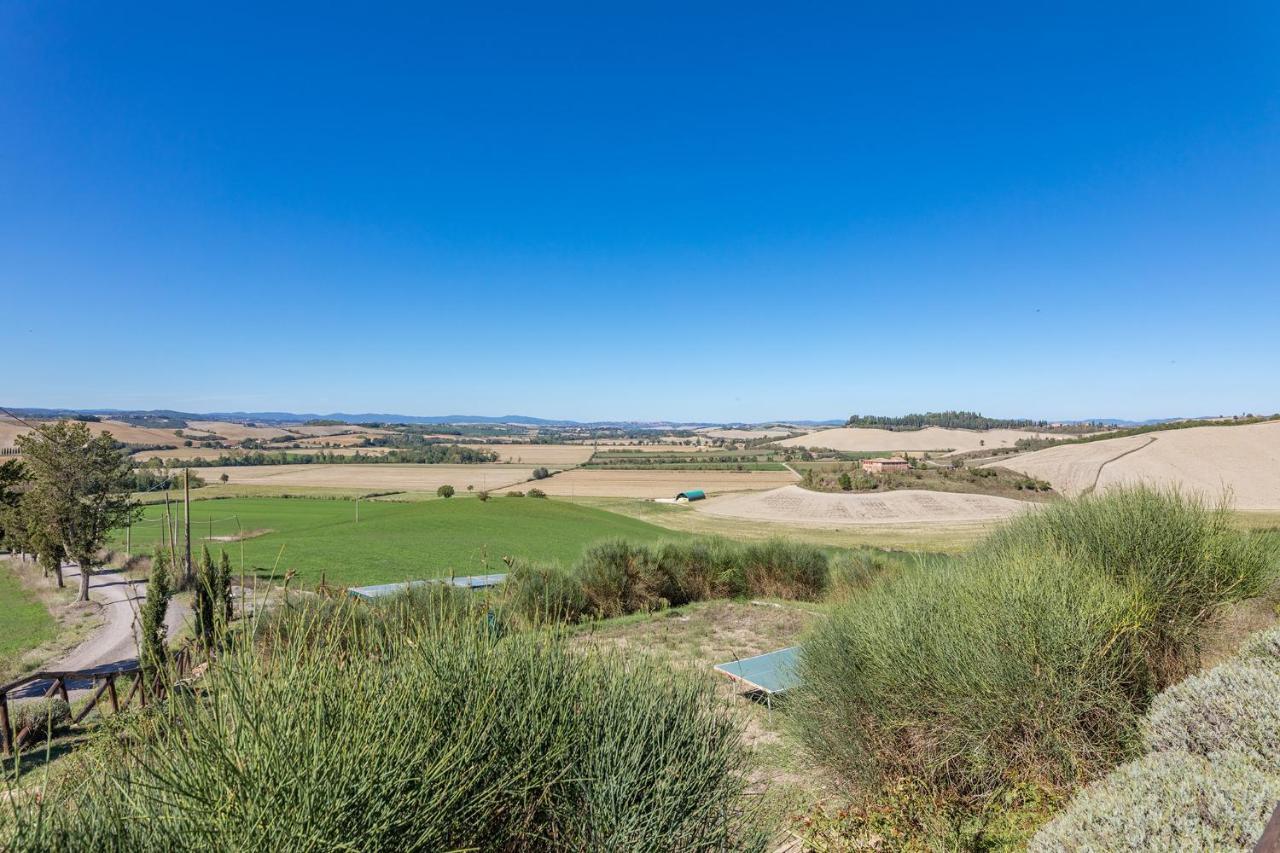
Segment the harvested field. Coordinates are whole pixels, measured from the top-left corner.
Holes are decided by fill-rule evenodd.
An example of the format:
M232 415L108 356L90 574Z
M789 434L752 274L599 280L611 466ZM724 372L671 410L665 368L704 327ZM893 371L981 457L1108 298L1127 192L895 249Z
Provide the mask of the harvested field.
M542 490L549 495L565 496L620 497L645 498L672 497L683 490L701 488L710 494L773 489L780 485L796 482L796 477L789 471L767 472L673 471L574 469L528 485Z
M695 505L697 511L712 515L745 520L816 526L973 523L993 523L1030 508L1034 504L995 496L908 490L868 494L854 494L815 492L793 485L762 493L715 498Z
M14 446L16 437L30 430L24 426L20 422L7 418L0 418L0 448Z
M213 421L193 421L188 421L188 426L193 430L204 432L214 433L232 442L239 442L249 438L260 440L268 440L272 438L289 435L291 431L276 427L252 427L233 422Z
M208 482L216 481L225 471L232 486L286 486L434 492L441 485L451 485L461 493L471 484L477 490L491 490L512 487L532 477L532 466L494 465L361 464L309 464L304 465L231 466L201 468L198 473Z
M1234 507L1243 510L1280 510L1280 421L1238 426L1212 426L1158 431L1140 435L1050 448L1002 460L998 465L1051 482L1060 493L1075 495L1125 484L1143 483L1166 487L1174 487L1215 500L1228 495Z
M985 448L1012 447L1017 440L1027 438L1062 438L1049 433L1008 429L999 429L983 431L928 427L920 430L898 431L869 428L836 428L809 433L777 442L779 446L819 448L849 452L872 451L906 451L949 450L963 452Z
M710 438L715 438L727 440L754 440L764 438L785 438L794 434L796 431L783 428L753 429L711 428L697 431Z
M181 447L175 449L142 451L132 454L131 458L136 462L142 462L155 458L166 460L171 459L206 459L213 460L225 456L237 456L256 451L246 451L235 448L217 448ZM294 448L273 446L270 452L279 451L306 454L320 451L337 456L352 456L358 453L367 456L377 456L389 452L390 448L375 447L371 448L338 447L334 448L306 447Z
M303 426L288 426L288 431L302 436L319 437L329 437L352 434L357 435L383 435L390 434L390 430L363 427L352 425L319 425Z
M656 453L701 452L723 450L708 444L696 444L686 445L674 442L658 444L643 444L609 443L601 442L598 447L598 451L623 451L644 453L651 452Z
M500 462L534 465L559 466L568 466L584 463L592 456L593 448L588 445L558 444L517 444L491 443L489 444L466 444L462 446L478 450L498 453Z
M94 436L106 430L115 439L125 444L160 444L179 445L184 440L174 435L172 431L138 427L115 421L103 420L99 422L86 422ZM16 436L32 431L28 427L14 420L8 418L0 420L0 447L14 446ZM29 420L35 425L41 421Z

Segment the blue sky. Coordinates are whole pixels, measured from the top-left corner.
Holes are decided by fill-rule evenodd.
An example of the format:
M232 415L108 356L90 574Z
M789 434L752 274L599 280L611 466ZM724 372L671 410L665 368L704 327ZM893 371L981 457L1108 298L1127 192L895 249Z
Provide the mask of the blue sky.
M481 4L125 4L11 1L0 4L0 327L5 341L0 404L33 406L521 414L587 419L765 420L967 407L1004 417L1140 417L1280 410L1280 8L1275 3L1209 4L938 4Z

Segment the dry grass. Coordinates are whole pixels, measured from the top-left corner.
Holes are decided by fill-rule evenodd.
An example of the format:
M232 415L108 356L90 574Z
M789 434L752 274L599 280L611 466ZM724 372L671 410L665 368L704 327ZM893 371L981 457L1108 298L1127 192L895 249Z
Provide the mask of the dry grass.
M674 497L677 493L689 489L703 489L709 494L773 489L781 485L795 482L797 478L789 471L763 472L592 470L575 469L529 485L541 489L549 495L564 496L619 497L643 498Z
M999 465L1051 482L1058 491L1070 495L1112 488L1140 483L1164 487L1175 487L1213 499L1228 495L1236 508L1246 510L1280 510L1280 421L1246 425L1186 428L1046 449L1000 461Z

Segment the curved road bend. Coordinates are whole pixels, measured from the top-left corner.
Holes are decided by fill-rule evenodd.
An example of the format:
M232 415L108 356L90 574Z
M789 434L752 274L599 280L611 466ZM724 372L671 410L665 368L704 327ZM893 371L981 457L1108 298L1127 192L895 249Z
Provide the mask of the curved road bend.
M146 595L146 580L133 581L118 570L104 569L90 577L90 598L101 605L104 623L86 639L65 655L40 667L45 670L84 671L92 673L105 673L137 663L139 628L139 608ZM166 623L170 640L175 636L189 615L189 608L172 599L167 610ZM52 682L42 681L25 685L9 694L11 700L41 697ZM92 678L67 682L72 700L94 689ZM63 568L66 585L74 589L79 582L79 568L71 563Z

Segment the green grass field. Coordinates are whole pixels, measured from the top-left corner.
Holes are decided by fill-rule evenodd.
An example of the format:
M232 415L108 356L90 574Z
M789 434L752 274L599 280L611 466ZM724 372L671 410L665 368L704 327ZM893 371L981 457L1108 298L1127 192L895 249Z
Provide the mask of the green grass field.
M617 535L636 541L679 538L684 534L611 512L552 499L496 497L484 502L472 497L416 502L360 501L358 524L354 500L254 498L197 501L192 504L193 548L204 544L208 537L235 536L238 531L271 531L238 541L209 542L211 551L226 548L238 572L242 564L246 572L281 575L292 568L305 586L319 582L322 572L330 584L357 585L456 574L471 574L505 570L503 555L567 563L576 559L587 544ZM150 506L132 532L132 551L147 554L159 539L164 507ZM112 548L124 548L123 530L113 538Z
M5 603L0 609L0 659L5 659L37 646L54 635L58 627L43 604L24 587L14 571L4 564L0 564L0 602Z

